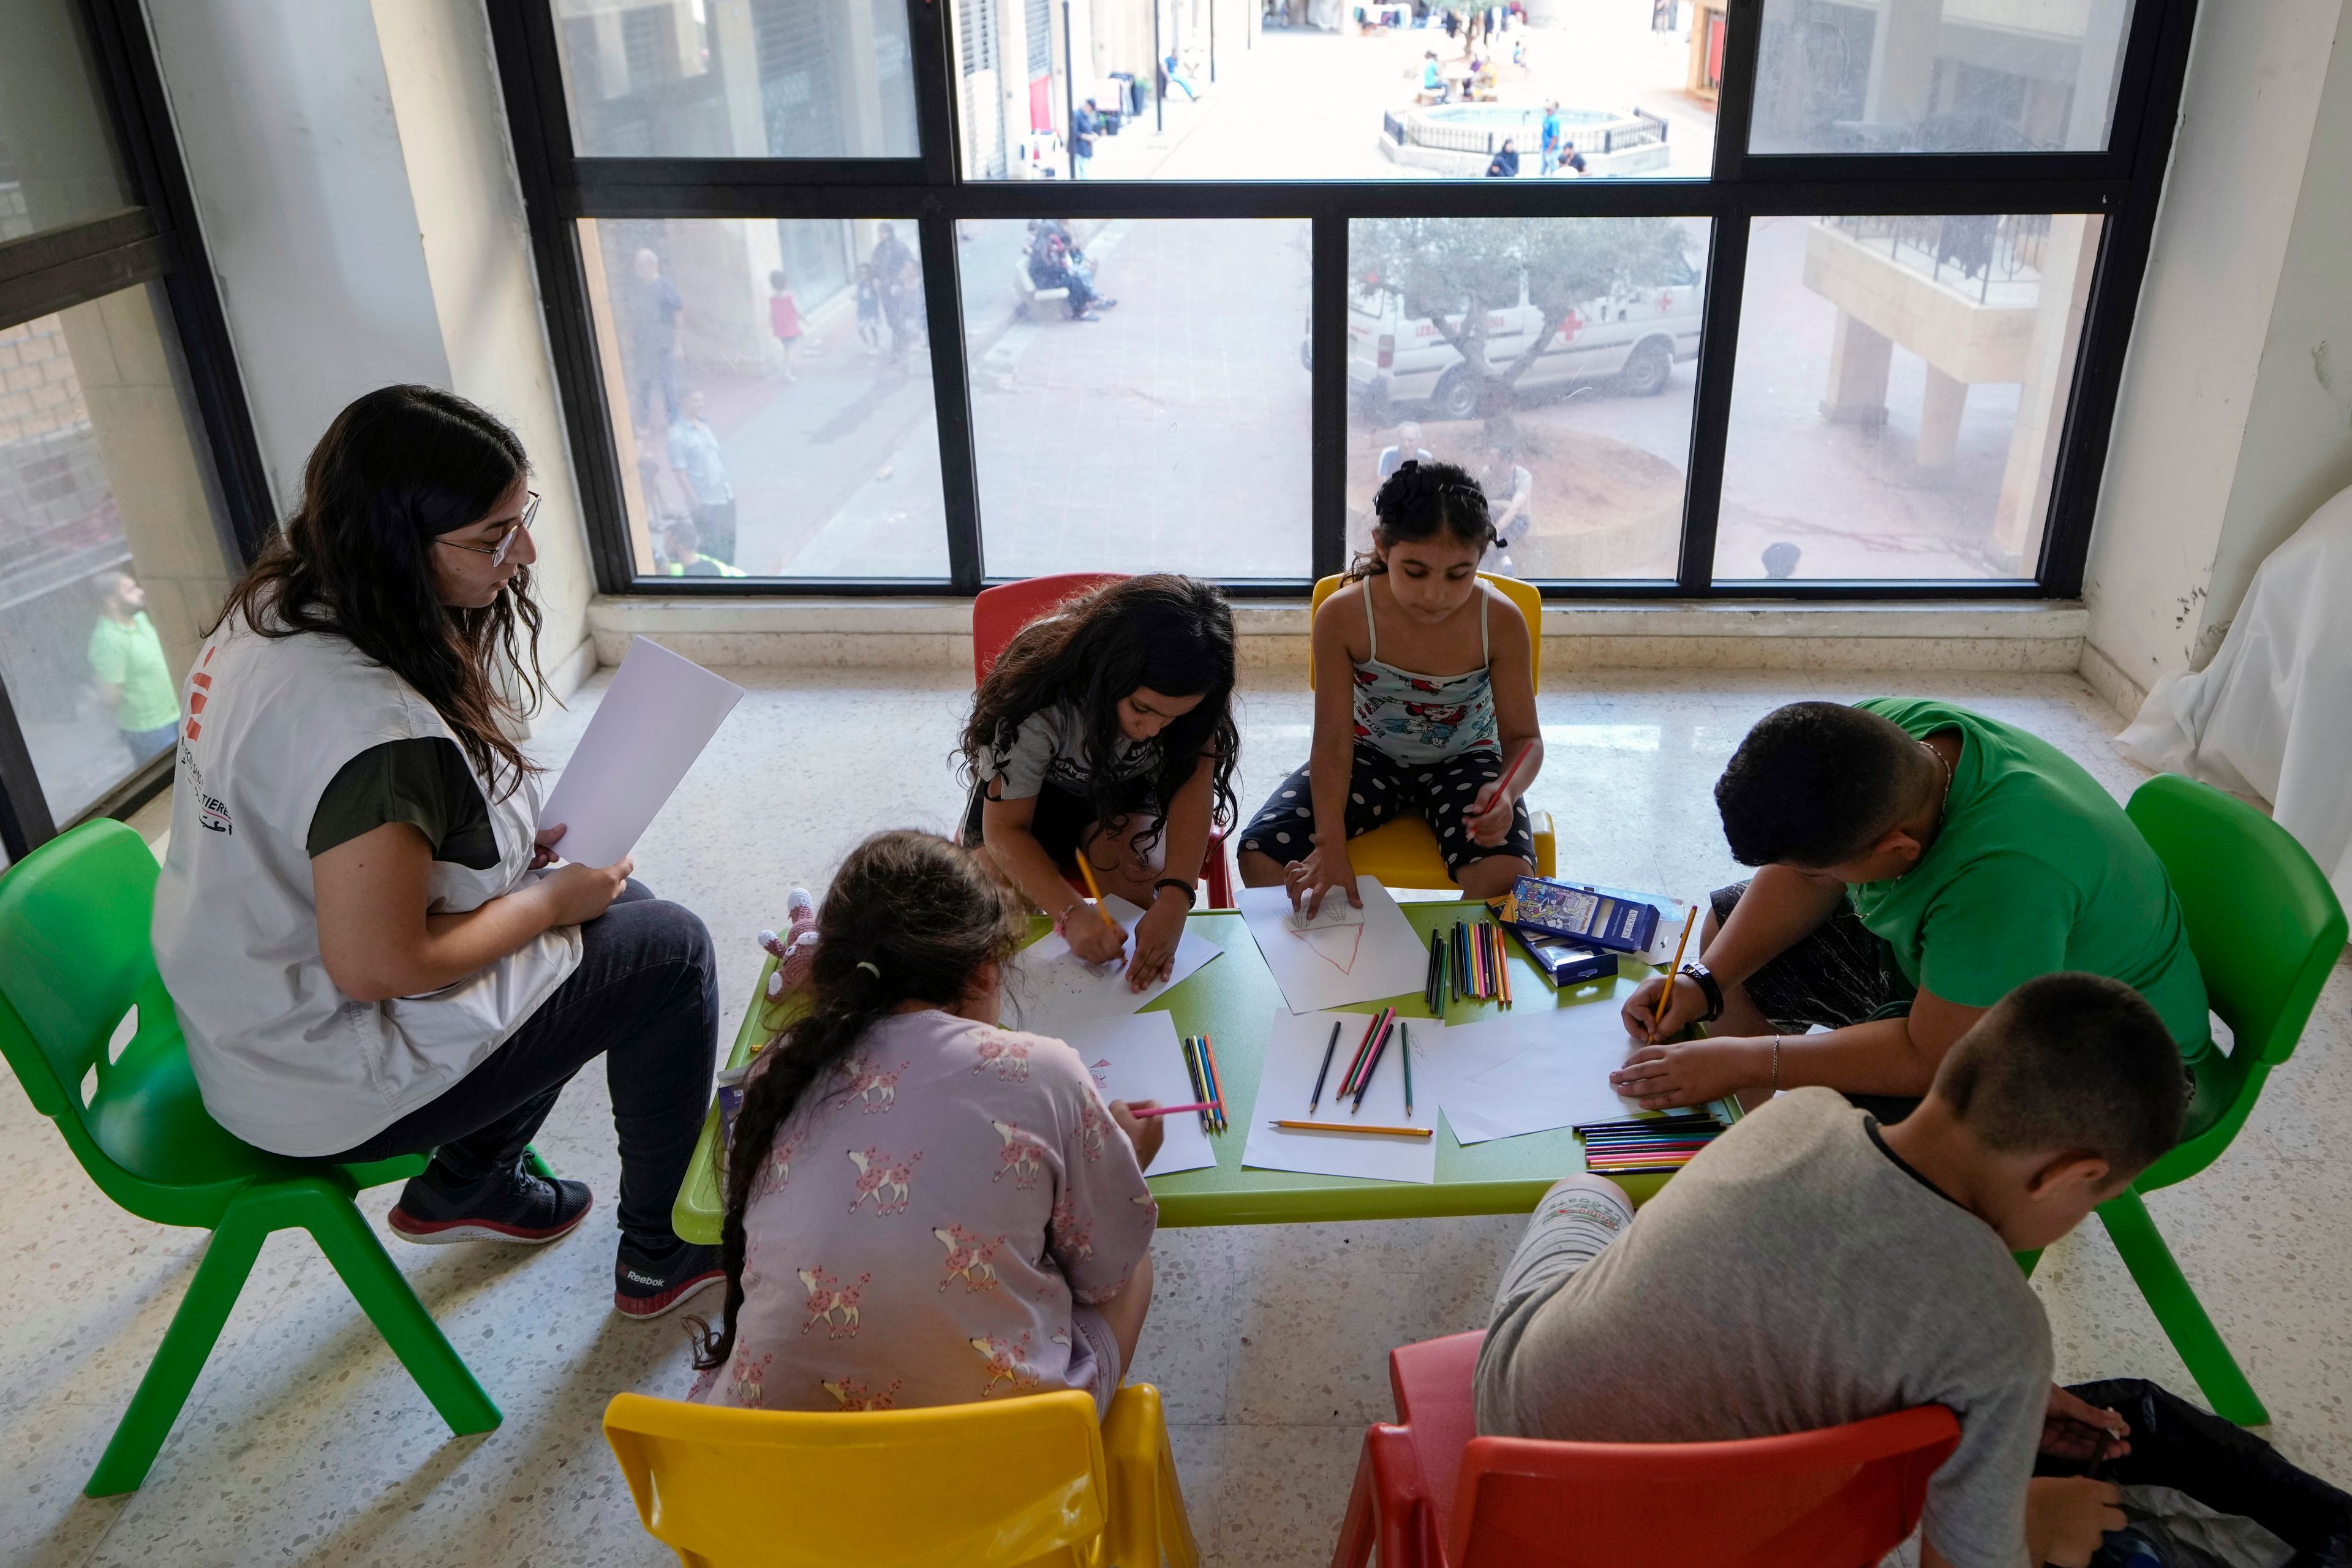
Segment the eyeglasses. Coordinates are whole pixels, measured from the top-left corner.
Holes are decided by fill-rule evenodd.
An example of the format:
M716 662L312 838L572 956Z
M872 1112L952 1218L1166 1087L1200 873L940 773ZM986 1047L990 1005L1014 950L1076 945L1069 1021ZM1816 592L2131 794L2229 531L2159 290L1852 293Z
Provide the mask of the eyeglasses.
M532 527L541 499L539 493L528 491L526 504L518 521L509 525L494 545L466 544L437 538L433 542L451 548L490 555L493 566L502 564L520 533L528 531Z

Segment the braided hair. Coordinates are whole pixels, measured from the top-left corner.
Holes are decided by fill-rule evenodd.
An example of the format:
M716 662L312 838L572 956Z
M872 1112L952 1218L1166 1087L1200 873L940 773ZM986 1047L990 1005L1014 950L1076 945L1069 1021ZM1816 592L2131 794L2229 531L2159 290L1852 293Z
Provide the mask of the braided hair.
M745 1217L781 1129L811 1099L847 1088L843 1067L863 1036L903 1004L913 1001L951 1009L966 996L975 971L1013 956L1022 928L1000 887L969 852L939 837L909 830L891 830L867 837L845 858L819 910L809 1009L769 1046L748 1080L727 1152L721 1244L727 1284L721 1324L688 1320L698 1342L694 1364L703 1370L724 1366L731 1354L744 1291Z
M1483 552L1496 541L1486 492L1465 469L1451 462L1413 460L1403 462L1380 488L1373 501L1376 521L1372 531L1374 542L1382 551L1402 542L1429 539L1443 533ZM1359 582L1387 570L1376 551L1365 551L1354 557L1346 576Z

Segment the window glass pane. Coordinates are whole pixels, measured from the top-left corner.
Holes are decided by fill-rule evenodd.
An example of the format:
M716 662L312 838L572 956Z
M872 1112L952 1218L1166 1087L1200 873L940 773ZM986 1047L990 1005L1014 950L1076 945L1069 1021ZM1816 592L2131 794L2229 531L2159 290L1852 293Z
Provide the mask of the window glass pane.
M2100 225L2097 216L2063 215L1759 218L1752 221L1715 567L1717 581L1767 577L1930 580L2030 578L2035 574Z
M919 155L905 0L555 0L554 15L575 152L582 156L665 157L911 158Z
M98 80L71 0L11 0L0 8L0 242L102 216L132 203Z
M2099 151L2107 145L2116 79L2133 9L2130 0L1766 0L1750 146L1759 153L1816 153ZM1704 25L1720 26L1721 0L1700 0Z
M948 559L917 225L913 220L582 220L581 247L637 574L651 577L762 576L945 579Z
M1507 546L1487 567L1528 578L1673 578L1676 569L1704 301L1707 229L1705 220L1668 217L1542 219L1351 219L1349 229L1348 509L1350 550L1368 548L1375 489L1399 462L1423 455L1463 465L1480 481Z
M220 527L217 494L185 386L161 289L144 285L0 331L0 673L32 754L52 817L62 823L172 743L186 663L226 592L230 570Z
M1539 0L1481 9L1464 0L1139 0L1066 5L1034 0L952 0L965 177L1192 180L1475 178L1509 172L1517 178L1622 176L1706 178L1711 165L1715 112L1703 33L1693 42L1694 8L1681 0ZM1545 155L1548 105L1553 153Z
M1311 378L1301 359L1310 282L1309 225L1303 220L1117 220L1030 226L1019 219L964 222L961 251L985 568L992 578L1064 572L1173 570L1227 579L1304 579L1310 571Z

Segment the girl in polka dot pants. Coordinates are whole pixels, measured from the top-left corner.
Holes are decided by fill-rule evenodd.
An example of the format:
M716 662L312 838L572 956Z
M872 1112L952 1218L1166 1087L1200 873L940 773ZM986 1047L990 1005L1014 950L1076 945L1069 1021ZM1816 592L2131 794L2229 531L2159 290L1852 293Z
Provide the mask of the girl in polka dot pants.
M1351 581L1320 605L1312 628L1317 712L1309 761L1278 785L1239 838L1238 868L1248 886L1289 885L1295 900L1311 913L1334 888L1357 900L1347 841L1409 813L1427 822L1451 878L1468 897L1496 898L1535 867L1529 816L1518 797L1541 768L1542 750L1535 704L1531 632L1514 604L1477 577L1477 565L1493 537L1482 491L1465 471L1450 463L1407 462L1386 481L1375 500L1374 547L1350 568ZM1505 759L1528 748L1507 791L1498 789Z

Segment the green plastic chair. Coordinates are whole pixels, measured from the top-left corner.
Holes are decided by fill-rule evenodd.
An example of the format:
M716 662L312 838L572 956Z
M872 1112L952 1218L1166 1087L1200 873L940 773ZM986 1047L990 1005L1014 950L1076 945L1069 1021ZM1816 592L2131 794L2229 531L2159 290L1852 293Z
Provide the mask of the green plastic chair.
M156 1224L209 1228L214 1234L161 1344L84 1491L96 1498L140 1487L212 1350L267 1236L285 1227L308 1230L384 1339L455 1433L474 1434L498 1426L502 1415L433 1321L352 1200L356 1190L409 1177L425 1168L421 1154L356 1165L277 1156L240 1142L208 1116L198 1093L173 1005L154 964L149 936L158 865L143 840L120 822L100 819L50 840L0 877L0 1047L37 1110L52 1120L91 1179L121 1208ZM135 1016L135 1026L118 1054L110 1043Z
M2189 940L2202 971L2211 1008L2230 1026L2232 1052L2208 1075L2228 1099L2217 1119L2150 1165L2126 1192L2099 1207L2099 1216L2156 1316L2217 1414L2240 1425L2267 1424L2270 1416L2192 1289L2145 1206L2142 1195L2200 1173L2225 1151L2245 1122L2270 1072L2291 1056L2325 982L2347 942L2347 918L2325 875L2292 836L2261 813L2219 790L2178 775L2162 774L2143 784L2127 803L2127 813L2165 865L2182 904Z

